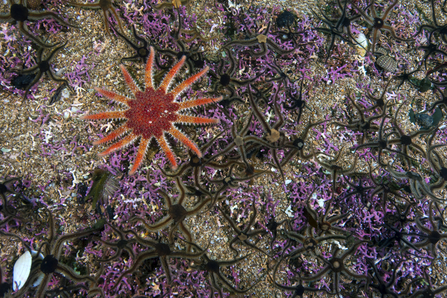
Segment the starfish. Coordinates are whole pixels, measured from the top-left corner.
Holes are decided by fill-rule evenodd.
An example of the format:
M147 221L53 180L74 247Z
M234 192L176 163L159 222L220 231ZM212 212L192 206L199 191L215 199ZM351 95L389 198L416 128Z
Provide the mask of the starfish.
M98 155L104 156L127 146L141 137L141 139L135 161L129 174L133 175L142 163L151 139L155 138L175 170L178 166L175 157L166 140L164 133L168 133L177 139L196 153L199 158L203 156L196 144L174 126L175 123L196 124L214 124L219 123L218 119L191 116L179 114L180 111L222 100L222 97L214 98L201 98L180 102L176 100L180 94L208 71L209 67L206 67L196 74L187 79L168 92L170 85L186 59L184 55L170 70L158 88L154 89L152 72L155 54L152 46L145 70L145 90L141 91L124 66L120 65L126 83L133 94L134 99L129 98L101 88L94 89L104 96L116 102L126 105L129 109L121 111L111 111L80 117L84 119L92 120L107 119L128 119L124 124L103 138L92 143L96 145L111 141L124 134L129 133L123 138Z

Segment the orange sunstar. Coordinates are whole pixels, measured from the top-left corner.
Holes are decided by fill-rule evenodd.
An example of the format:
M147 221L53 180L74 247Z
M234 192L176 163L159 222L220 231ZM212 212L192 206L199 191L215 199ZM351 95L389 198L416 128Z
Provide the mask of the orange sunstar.
M180 94L208 71L209 67L206 67L198 73L190 77L168 92L169 87L173 79L185 62L185 56L170 70L158 88L154 89L152 73L155 52L152 46L145 70L145 91L140 90L124 66L120 65L126 83L134 96L134 100L104 89L96 88L94 89L104 96L125 105L129 108L123 111L112 111L83 116L82 119L96 120L103 119L128 119L124 124L103 138L93 143L96 145L111 141L127 133L124 138L110 146L107 150L103 151L99 156L105 156L130 144L141 137L140 144L135 161L129 174L133 175L142 163L151 139L155 138L174 168L178 167L175 157L165 138L165 133L169 133L201 157L202 155L196 144L172 124L178 123L193 124L216 124L220 120L179 114L180 111L207 104L220 101L223 97L215 98L201 98L178 103L176 99Z

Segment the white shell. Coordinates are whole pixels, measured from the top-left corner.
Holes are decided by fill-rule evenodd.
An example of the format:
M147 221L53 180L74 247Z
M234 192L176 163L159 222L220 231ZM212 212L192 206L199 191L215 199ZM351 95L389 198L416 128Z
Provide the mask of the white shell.
M45 274L44 273L40 271L39 275L37 277L34 282L33 281L32 287L36 287L40 285L42 281L45 276ZM36 257L36 255L38 259L43 260L44 258L43 254L41 253L40 252L38 256L37 253L37 251L33 250L31 251L32 257Z
M361 56L365 56L367 52L368 44L369 43L366 37L363 33L360 33L358 37L357 36L356 41L358 44L356 45L357 51Z
M356 41L360 44L358 45L364 48L367 48L368 46L368 40L364 34L362 33L360 33L356 39Z
M294 211L293 211L291 206L289 206L286 210L285 212L288 217L294 217Z
M31 267L32 263L32 257L29 251L28 250L23 254L21 255L14 265L13 270L13 291L17 291L17 290L21 289L26 282L30 274Z
M19 258L14 265L13 270L13 291L20 290L26 282L30 274L32 263L32 257L36 257L38 251L31 250L31 254L28 250L23 254ZM35 281L33 282L32 287L36 287L40 284L44 277L44 273L41 272L37 277ZM44 258L41 252L37 257L42 260Z
M33 281L32 287L36 287L40 285L42 281L45 276L46 275L42 272L40 272L38 276L34 282Z

